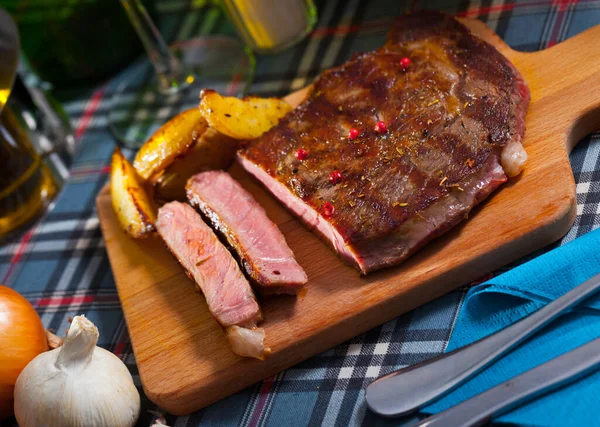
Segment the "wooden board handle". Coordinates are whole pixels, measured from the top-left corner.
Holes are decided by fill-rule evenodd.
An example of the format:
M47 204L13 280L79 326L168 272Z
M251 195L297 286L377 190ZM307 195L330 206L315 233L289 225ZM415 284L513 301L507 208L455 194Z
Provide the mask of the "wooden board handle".
M563 135L569 152L579 140L590 133L600 129L600 25L592 28L548 49L533 53L523 53L512 51L509 55L519 70L523 73L533 95L531 109L535 109L535 115L538 119L546 121L547 125L544 135L552 136Z

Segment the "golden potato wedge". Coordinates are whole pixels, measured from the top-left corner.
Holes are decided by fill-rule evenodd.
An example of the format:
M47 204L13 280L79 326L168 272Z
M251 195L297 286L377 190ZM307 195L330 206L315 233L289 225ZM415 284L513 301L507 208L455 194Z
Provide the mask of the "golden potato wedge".
M178 158L160 174L151 178L154 190L154 199L161 204L173 200L186 201L185 186L188 179L201 171L211 169L225 169L230 165L234 158L238 145L238 141L209 127L202 135L199 140L186 155Z
M274 98L247 97L243 99L222 96L213 90L205 90L201 92L200 110L210 125L218 131L233 138L240 140L245 140L257 138L276 124L286 114L294 108L282 99Z
M140 238L147 237L155 228L154 224L156 219L156 209L151 199L147 194L138 178L136 171L117 147L112 156L110 178L110 186L113 209L123 229L134 238Z
M198 108L191 108L177 115L167 122L156 131L149 140L145 142L138 152L136 156L133 164L139 176L146 180L153 175L163 170L175 160L179 156L183 155L190 150L191 147L195 145L199 137L203 134L207 127L207 122Z

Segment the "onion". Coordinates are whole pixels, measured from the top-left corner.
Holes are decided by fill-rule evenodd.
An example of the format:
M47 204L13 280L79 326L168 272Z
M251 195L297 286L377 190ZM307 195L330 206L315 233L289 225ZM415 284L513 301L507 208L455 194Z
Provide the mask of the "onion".
M26 365L39 354L48 350L45 330L37 313L30 303L19 293L5 286L0 285L0 421L13 414L13 390L17 378Z

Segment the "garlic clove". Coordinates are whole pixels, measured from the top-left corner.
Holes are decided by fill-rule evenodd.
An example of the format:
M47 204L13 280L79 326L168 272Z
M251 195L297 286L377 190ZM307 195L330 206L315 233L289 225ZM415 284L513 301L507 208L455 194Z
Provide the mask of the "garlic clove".
M162 413L150 410L146 411L156 416L156 418L150 427L170 427L165 423L167 423L166 419Z
M263 328L246 328L233 325L227 328L225 332L233 352L244 357L252 357L263 360L265 355L271 350L264 347L265 332Z

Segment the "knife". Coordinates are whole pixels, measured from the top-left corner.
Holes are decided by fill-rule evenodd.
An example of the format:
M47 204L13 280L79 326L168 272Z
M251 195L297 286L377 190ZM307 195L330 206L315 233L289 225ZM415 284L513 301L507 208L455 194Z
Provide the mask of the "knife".
M368 407L374 412L380 415L390 417L408 414L433 402L450 392L502 356L563 313L594 293L600 288L600 275L596 275L522 320L476 342L424 362L407 367L379 378L367 387L365 397Z
M459 426L463 427L480 426L485 424L494 418L544 394L578 380L596 370L600 367L600 337L590 342L551 360L463 402L440 413L424 419L412 427Z

